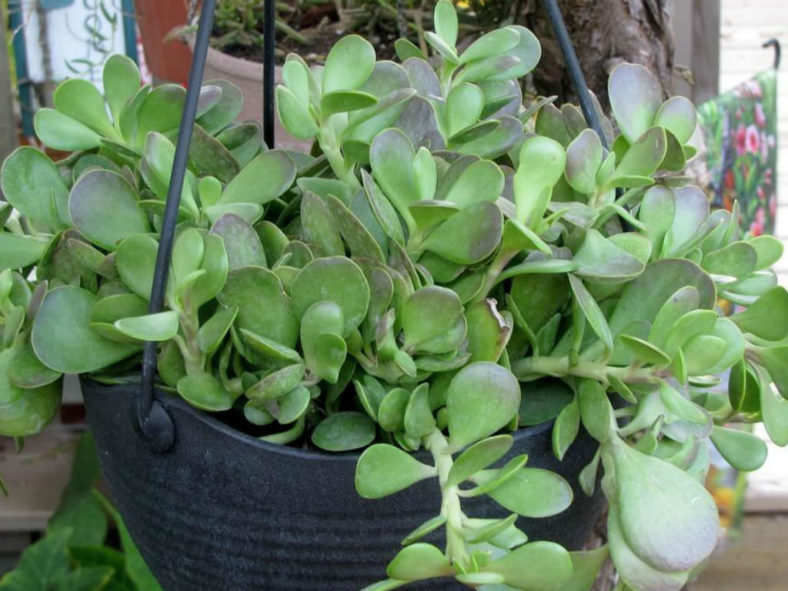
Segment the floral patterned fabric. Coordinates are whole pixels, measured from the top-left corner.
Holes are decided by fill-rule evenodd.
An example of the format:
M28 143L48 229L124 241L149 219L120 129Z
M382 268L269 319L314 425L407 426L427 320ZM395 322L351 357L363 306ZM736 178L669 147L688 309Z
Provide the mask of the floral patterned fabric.
M777 141L777 76L773 69L757 75L728 92L698 107L699 122L706 142L706 164L711 175L710 190L713 206L730 209L735 199L739 201L742 230L753 236L774 232L777 203L776 187Z

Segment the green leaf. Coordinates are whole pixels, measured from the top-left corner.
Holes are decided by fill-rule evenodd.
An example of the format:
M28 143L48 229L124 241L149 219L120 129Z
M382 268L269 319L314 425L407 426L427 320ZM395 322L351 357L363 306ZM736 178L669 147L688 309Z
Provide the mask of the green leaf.
M663 347L666 343L670 332L682 316L698 308L700 298L698 290L693 286L687 286L679 289L664 303L655 317L648 335L648 342L656 347Z
M547 137L541 136L533 136L524 142L519 154L518 167L514 179L514 199L517 211L516 219L523 224L533 228L540 223L551 196L553 187L563 175L566 161L566 156L563 146L559 143Z
M392 202L395 207L402 213L409 204L419 199L419 194L414 174L413 165L416 153L410 139L401 130L392 128L384 131L377 135L370 146L370 164L375 179L385 194Z
M71 535L71 530L61 530L45 537L29 547L23 552L16 569L4 575L0 583L0 588L4 591L28 591L49 589L56 585L58 580L68 573L70 566L66 546Z
M486 33L471 44L468 48L464 50L460 57L460 64L466 64L494 56L502 54L516 47L520 41L520 36L517 30L508 27L504 27Z
M484 301L474 302L466 308L465 315L467 326L467 347L471 354L470 361L483 361L498 362L506 347L512 334L514 321L511 314L507 311L499 312L494 301L488 299Z
M536 468L521 467L511 477L488 493L496 502L507 509L525 517L534 518L542 518L552 516L563 512L571 505L573 497L572 488L566 480L552 471Z
M284 152L275 150L270 150L259 155L243 168L239 174L228 184L220 200L220 204L237 203L254 203L264 205L279 197L293 184L296 174L296 166L292 159ZM265 178L265 183L259 180Z
M172 339L178 332L180 326L178 312L170 310L163 312L141 316L120 319L114 322L115 328L124 334L134 339L142 341L166 341Z
M573 401L565 406L558 415L554 424L552 432L552 447L553 453L559 461L562 461L568 449L575 440L579 432L580 420L580 415L579 404L576 398Z
M482 112L484 105L484 97L481 90L477 86L468 83L464 83L456 86L450 91L446 99L446 119L448 135L449 137L453 136L462 130L477 122Z
M301 334L301 341L307 368L317 376L331 383L336 383L347 354L347 346L342 336L345 326L344 316L340 307L332 301L325 300L316 302L309 307L302 317L300 330Z
M376 259L381 262L385 262L385 257L378 242L368 227L352 210L339 199L332 195L328 197L327 202L342 236L350 251L352 256L367 259ZM366 207L367 203L364 199L361 203Z
M153 576L130 535L120 514L109 502L106 498L95 492L106 509L112 516L115 522L121 542L121 546L126 558L126 571L138 589L143 589L147 591L161 591L161 587Z
M489 160L478 160L465 168L446 194L445 200L464 208L485 201L494 202L503 193L505 179L501 169L493 162ZM423 153L420 148L419 154Z
M238 308L234 306L226 308L220 307L209 320L200 326L197 337L198 346L201 351L209 354L216 351L228 333L236 318L238 313Z
M611 557L621 578L630 588L645 591L679 591L687 581L689 572L664 572L653 567L637 555L629 546L621 527L617 511L611 510L608 515L607 528L609 545Z
M129 236L148 232L150 228L146 214L139 206L135 188L121 175L107 170L92 170L83 175L72 188L69 198L69 211L75 227L87 238L96 244L113 251L120 241Z
M226 284L217 298L224 306L238 308L237 326L263 338L271 340L279 345L292 349L298 340L298 320L291 310L290 304L279 279L272 271L258 267L248 267L235 270L229 273Z
M667 146L665 130L660 127L653 127L646 132L631 145L617 166L612 181L615 185L617 179L648 178L656 172L665 157ZM634 186L640 186L641 182L637 181Z
M404 425L404 417L407 406L410 399L410 392L402 388L394 388L387 393L381 401L378 411L378 422L385 431L394 432L401 430Z
M290 89L280 85L276 89L276 105L278 117L289 134L297 138L305 140L309 140L315 137L319 131L318 126L305 104L300 100L296 96Z
M411 544L443 526L447 520L444 515L438 515L430 519L423 523L402 539L402 545L406 545Z
M761 270L770 267L779 261L782 256L784 248L782 242L773 236L763 235L749 239L749 244L756 250L757 256L756 270Z
M303 194L300 207L302 232L305 240L312 245L317 251L329 256L344 255L345 249L336 221L324 199L307 189Z
M460 449L469 444L490 436L509 423L520 407L520 388L518 382L507 369L489 362L476 362L465 367L451 380L446 404L449 414L449 425L450 441L454 449Z
M93 308L98 298L86 290L72 286L63 286L48 292L35 318L31 340L37 357L47 366L57 371L76 374L87 373L105 368L129 356L139 350L139 346L114 342L99 335L89 327Z
M708 272L714 274L728 276L732 276L740 279L748 277L755 270L757 263L757 253L753 247L747 242L739 241L730 244L723 248L708 253L703 257L702 266Z
M467 327L462 304L456 293L443 287L429 286L415 291L404 304L401 321L405 337L404 344L406 350L440 354L454 351L466 336Z
M556 418L565 407L573 401L574 395L571 389L565 382L552 378L543 378L522 385L522 399L519 414L519 425L524 427L542 424Z
M738 429L732 429L718 426L714 426L711 436L712 441L719 452L734 468L744 471L755 471L763 465L767 456L767 448L765 442L751 433Z
M573 570L571 579L564 584L562 591L589 591L595 582L601 569L609 555L609 550L606 544L593 550L580 552L570 552L572 562Z
M614 473L618 503L611 511L619 516L622 533L636 554L652 567L667 572L693 569L710 555L717 543L718 531L718 515L715 502L703 485L678 468L662 460L642 453L631 448L617 437L612 437L603 452L607 473Z
M386 570L388 576L392 578L407 581L413 581L446 576L454 574L454 569L444 554L437 547L423 543L416 543L403 548L389 564Z
M494 463L504 456L512 448L513 440L510 435L500 435L487 438L477 442L464 451L455 461L450 471L447 481L447 486L455 486L468 479L476 473Z
M396 447L386 444L374 444L361 454L356 467L355 480L356 491L363 497L371 499L384 497L405 489L419 481L436 475L435 468L422 463L406 452Z
M56 165L43 153L36 149L25 146L17 149L4 160L0 174L0 185L5 199L19 212L29 218L36 226L40 225L42 230L59 228L62 223L69 222L67 207L68 201L68 189Z
M138 146L143 143L149 132L153 131L165 134L178 128L181 120L186 91L184 87L176 84L162 84L152 89L141 104L137 113L137 124L136 133Z
M303 268L296 278L291 291L293 295L292 304L297 315L301 316L314 302L329 301L336 303L343 311L345 322L344 336L348 334L362 322L366 315L370 297L369 285L362 271L354 262L344 257L328 257L312 261Z
M654 124L661 126L671 132L682 145L687 143L695 130L697 122L697 115L694 106L690 100L682 96L674 96L665 101L660 107L655 116Z
M408 436L419 439L428 435L435 429L436 423L431 410L429 402L429 388L428 384L424 383L416 387L412 392L404 414L404 422L405 432Z
M194 373L182 377L177 384L177 390L184 399L192 405L203 410L214 412L226 411L233 407L234 398L216 377L207 373Z
M214 222L210 230L211 234L217 235L223 240L227 254L229 270L254 266L263 267L267 266L266 256L261 242L252 225L238 215L228 213L223 215Z
M788 344L782 346L766 348L759 351L758 356L778 390L785 398L788 393Z
M157 242L152 236L139 234L131 236L121 241L115 254L115 261L117 269L123 283L136 294L146 300L150 298L158 246Z
M54 591L97 591L103 589L109 584L116 572L114 568L110 566L97 566L93 567L85 567L67 574L59 579L54 587Z
M761 369L756 369L758 380L757 380L760 385L760 404L764 425L769 436L776 445L783 447L788 446L788 400L778 392L774 391L768 378Z
M428 44L441 56L448 62L452 64L457 64L459 60L455 48L449 45L434 33L428 31L424 33L424 37Z
M734 315L730 318L742 330L753 334L760 338L770 341L780 341L788 337L788 291L782 287L775 287L764 294L753 303L743 312Z
M32 236L19 235L4 232L0 232L0 271L8 269L20 269L38 262L48 247L48 243Z
M666 365L670 364L671 358L663 351L648 341L629 335L623 334L618 337L622 343L637 360L648 364L659 365Z
M69 152L95 149L101 145L101 136L85 125L68 116L50 108L42 108L35 112L34 125L36 135L43 144L51 149Z
M367 79L373 71L375 64L375 51L370 43L358 35L347 35L334 44L327 57L322 75L322 85L323 93L328 93L340 90L353 90L359 88Z
M337 452L348 451L365 447L375 439L375 424L366 414L350 411L346 411L329 415L316 426L311 436L312 442L318 447L326 451Z
M556 589L563 589L562 585L570 579L572 572L572 563L570 555L562 546L551 542L539 541L525 544L513 550L501 558L494 560L482 568L482 572L489 572L498 573L504 576L506 584L526 591L548 591Z
M141 80L139 70L133 60L121 54L113 54L105 62L102 75L103 87L106 99L115 122L119 122L122 110L134 97L140 89Z
M595 229L589 229L581 246L574 255L573 260L579 265L575 273L585 279L595 281L613 281L630 280L642 273L645 268L644 264L625 250L616 245L613 241L606 238Z
M675 201L675 213L672 224L666 233L661 253L662 257L677 257L686 253L689 248L695 244L702 235L701 230L709 215L709 202L705 194L698 187L687 186L674 189Z
M566 150L566 168L565 172L566 180L572 188L581 193L590 194L595 192L597 188L596 177L604 156L604 152L599 136L592 129L585 129L570 143Z
M54 107L60 112L84 124L103 135L111 138L118 136L108 118L103 97L95 86L89 81L78 78L73 78L60 83L53 94Z
M601 442L605 442L616 426L613 410L604 387L596 380L583 379L580 383L578 390L578 402L581 419L584 426L590 435Z
M368 93L356 90L337 90L323 95L321 101L321 113L323 117L328 117L336 113L341 113L355 111L370 107L378 103L377 97Z
M571 288L573 293L589 324L608 350L613 350L613 336L611 330L605 317L597 303L588 291L581 280L571 274L568 275Z
M474 264L482 261L493 254L500 243L503 231L503 219L501 211L495 204L488 202L482 202L468 207L452 216L430 233L424 244L424 248L450 261L464 265Z
M458 20L455 8L450 0L441 0L435 4L434 15L434 23L435 33L448 45L452 47L456 44L458 32Z
M304 365L300 363L296 363L273 371L267 374L245 392L247 397L254 400L273 400L281 397L293 390L301 383L304 376Z
M635 64L623 63L614 68L609 78L608 87L608 94L612 110L620 129L630 144L636 142L652 125L662 102L662 90L660 84L651 72L643 66Z
M53 370L44 365L37 357L29 341L24 342L26 343L14 347L14 354L7 372L7 378L12 385L25 389L33 389L40 388L54 382L60 378L61 373Z

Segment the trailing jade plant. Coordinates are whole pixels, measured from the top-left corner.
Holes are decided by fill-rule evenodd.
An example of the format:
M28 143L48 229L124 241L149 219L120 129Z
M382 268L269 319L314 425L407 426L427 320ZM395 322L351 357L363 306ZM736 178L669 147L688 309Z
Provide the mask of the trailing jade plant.
M76 79L59 85L52 108L37 112L36 129L45 146L73 153L57 163L36 148L19 148L3 164L0 248L0 432L19 438L39 432L58 410L61 374L78 372L112 384L137 380L143 341L157 341L160 386L204 411L245 416L249 434L274 442L337 452L361 449L354 484L362 497L381 498L429 478L441 500L439 514L406 537L374 590L393 589L414 581L446 576L487 591L588 590L609 555L620 574L619 591L678 591L711 553L717 539L717 510L703 486L711 443L734 467L753 471L765 461L765 444L736 425L762 421L776 444L788 445L788 296L770 269L783 252L776 238L740 236L736 212L710 211L706 196L680 172L694 153L695 108L681 96L664 100L656 79L643 67L622 63L610 75L611 122L597 105L605 138L590 129L578 108L543 100L523 106L519 80L539 62L540 45L528 30L514 25L496 29L458 51L456 13L448 0L436 5L429 57L407 41L396 44L401 63L377 61L371 44L352 34L338 41L321 68L289 55L277 93L279 118L292 135L315 141L311 154L266 149L257 124L233 122L240 110L240 92L225 82L209 82L202 88L163 313L147 314L163 208L184 96L179 86L142 87L132 62L113 56L104 68L104 94ZM516 430L551 421L555 457L569 455L582 425L600 446L579 477L584 493L593 494L599 482L609 504L608 543L595 551L571 552L550 541L529 541L517 518L558 515L572 503L572 486L557 474L528 465L527 455L512 455ZM501 519L482 519L468 513L466 499L488 496L510 513ZM714 306L720 296L738 305L735 315L723 318ZM423 540L434 531L446 537L443 549Z

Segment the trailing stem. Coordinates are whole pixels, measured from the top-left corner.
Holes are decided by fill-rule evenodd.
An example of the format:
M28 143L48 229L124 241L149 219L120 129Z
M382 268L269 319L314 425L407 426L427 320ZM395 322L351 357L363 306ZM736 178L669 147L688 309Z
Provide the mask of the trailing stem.
M447 484L449 474L453 465L453 461L449 444L446 438L438 428L425 438L425 446L432 454L438 474L442 498L442 515L446 517L445 529L446 533L446 555L451 564L458 564L464 568L467 562L468 556L462 532L465 516L462 511L457 486L451 486Z
M512 371L520 379L527 379L532 376L537 377L547 375L555 377L566 377L570 376L588 378L604 382L612 375L627 383L657 383L661 377L670 374L670 370L662 367L644 367L632 366L622 367L610 366L604 363L592 362L581 360L574 365L568 356L557 357L549 356L525 358L512 363Z

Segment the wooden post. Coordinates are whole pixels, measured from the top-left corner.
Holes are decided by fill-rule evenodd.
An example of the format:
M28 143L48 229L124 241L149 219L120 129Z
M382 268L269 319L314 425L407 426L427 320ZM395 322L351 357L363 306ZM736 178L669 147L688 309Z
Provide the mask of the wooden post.
M693 101L698 104L717 96L719 92L720 50L720 30L721 26L720 15L720 0L693 0L692 31L692 60L691 67L694 77Z

